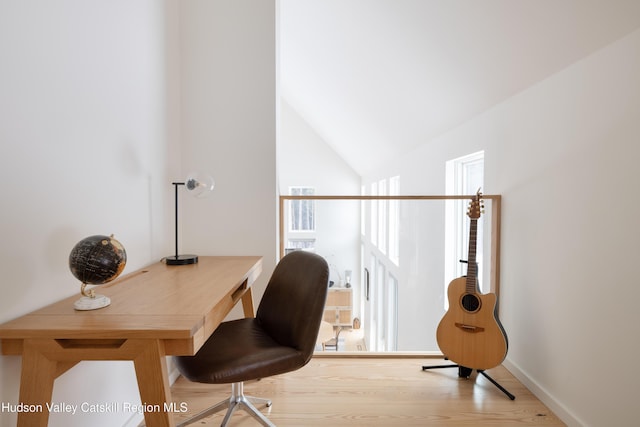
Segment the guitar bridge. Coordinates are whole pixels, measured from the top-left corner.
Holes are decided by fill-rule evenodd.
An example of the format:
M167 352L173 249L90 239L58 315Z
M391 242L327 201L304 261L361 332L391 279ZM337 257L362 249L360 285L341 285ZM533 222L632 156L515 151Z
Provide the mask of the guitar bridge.
M485 328L477 326L464 324L455 322L455 326L465 331L475 333L479 332L483 332Z

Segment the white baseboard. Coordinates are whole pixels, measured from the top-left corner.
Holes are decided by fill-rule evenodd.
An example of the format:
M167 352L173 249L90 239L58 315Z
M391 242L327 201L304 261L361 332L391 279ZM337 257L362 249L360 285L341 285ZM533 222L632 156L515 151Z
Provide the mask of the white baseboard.
M135 413L128 419L123 426L124 427L137 427L144 419L144 418L143 414Z
M569 427L583 427L586 425L581 421L561 403L545 389L527 375L519 366L508 359L503 362L503 366L512 374L545 405Z

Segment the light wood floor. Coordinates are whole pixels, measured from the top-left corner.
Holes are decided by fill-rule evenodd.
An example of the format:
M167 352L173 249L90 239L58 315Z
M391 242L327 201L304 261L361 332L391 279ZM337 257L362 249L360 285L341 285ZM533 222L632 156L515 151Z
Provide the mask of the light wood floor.
M435 365L448 363L441 359L401 358L356 358L314 357L308 365L298 371L245 384L245 394L254 396L271 398L273 402L271 408L260 408L278 427L345 426L514 426L561 426L565 425L502 366L486 371L489 375L517 397L511 400L485 378L474 373L470 379L459 379L457 368L422 371L422 365ZM176 422L230 396L230 385L193 384L180 377L172 387L173 401L187 404L189 413L176 415ZM258 426L257 422L242 410L232 416L231 427ZM222 412L192 425L197 426L218 426L222 419Z

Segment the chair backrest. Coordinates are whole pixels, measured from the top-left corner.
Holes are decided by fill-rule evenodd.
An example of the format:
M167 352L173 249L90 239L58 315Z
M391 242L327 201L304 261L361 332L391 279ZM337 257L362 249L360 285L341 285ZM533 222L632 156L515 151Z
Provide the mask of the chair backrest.
M256 317L264 329L268 333L280 344L295 348L302 352L307 362L310 358L313 352L322 318L328 290L329 270L328 264L321 256L305 251L294 251L283 257L277 265L271 277L257 310Z

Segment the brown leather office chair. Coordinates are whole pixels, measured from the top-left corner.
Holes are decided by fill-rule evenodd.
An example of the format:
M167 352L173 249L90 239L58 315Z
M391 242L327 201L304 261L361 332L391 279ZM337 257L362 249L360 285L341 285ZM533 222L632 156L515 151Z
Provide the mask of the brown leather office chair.
M236 408L243 408L264 426L274 426L253 404L271 405L271 400L244 396L243 382L276 375L299 369L308 363L313 353L327 296L329 269L325 260L316 254L300 251L294 251L283 257L274 270L257 310L256 317L223 322L203 345L195 356L176 356L176 364L182 375L193 382L216 384L231 383L231 397L199 413L177 426L185 426L228 407L221 426L226 426Z

